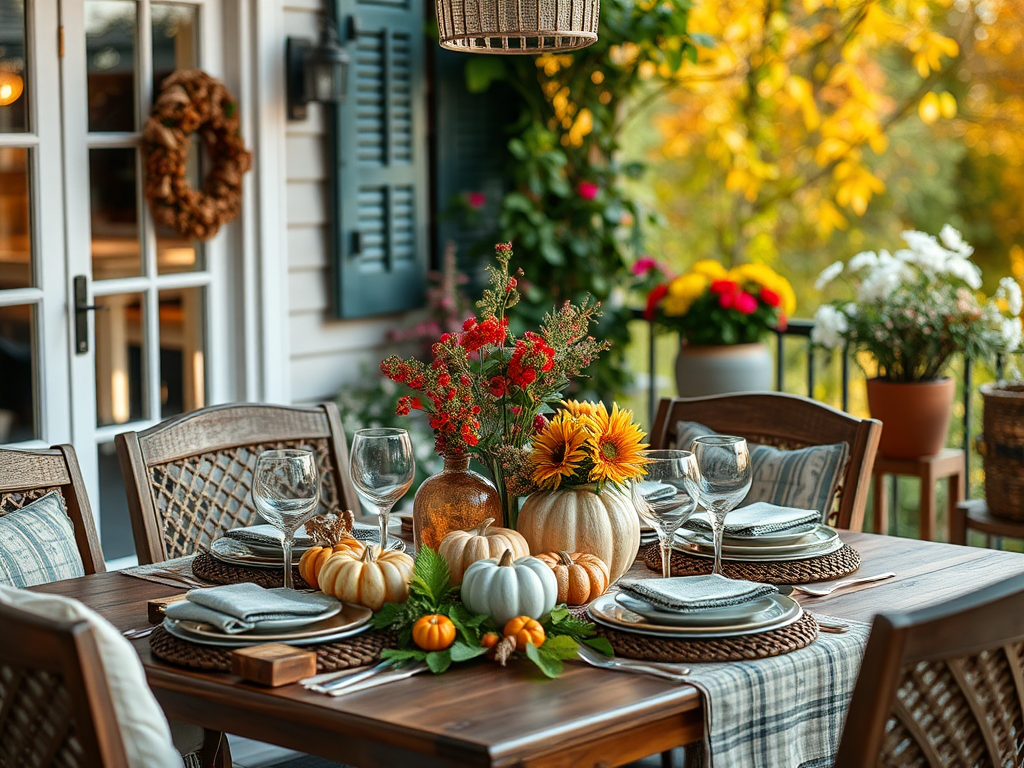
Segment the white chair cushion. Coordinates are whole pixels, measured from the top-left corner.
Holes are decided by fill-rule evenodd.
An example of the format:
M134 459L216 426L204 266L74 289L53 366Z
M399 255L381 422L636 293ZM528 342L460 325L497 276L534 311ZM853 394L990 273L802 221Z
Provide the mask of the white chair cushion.
M173 744L168 723L148 686L142 665L133 647L111 624L78 601L54 595L36 593L0 586L0 602L53 620L64 621L87 621L94 629L99 653L110 690L118 726L124 743L129 768L182 768L182 758Z

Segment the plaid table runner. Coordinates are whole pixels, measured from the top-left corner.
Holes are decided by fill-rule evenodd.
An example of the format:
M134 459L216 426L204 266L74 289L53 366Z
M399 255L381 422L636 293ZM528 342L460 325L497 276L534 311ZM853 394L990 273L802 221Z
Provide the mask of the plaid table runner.
M814 643L798 651L757 661L692 665L691 681L703 693L707 730L705 736L704 763L707 768L823 768L833 764L870 629L870 624L842 619L852 627L844 634L822 633Z

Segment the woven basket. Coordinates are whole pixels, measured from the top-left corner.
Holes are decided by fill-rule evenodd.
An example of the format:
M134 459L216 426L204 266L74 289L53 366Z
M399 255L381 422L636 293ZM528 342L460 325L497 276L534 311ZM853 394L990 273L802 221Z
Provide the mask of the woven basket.
M596 41L599 18L599 0L435 0L439 30L439 42L442 47L457 51L499 54L533 54L546 51L566 51L585 47Z
M997 385L988 384L980 387L984 402L983 425L983 438L978 447L984 459L986 500L989 511L993 516L1016 521L1024 521L1024 381Z

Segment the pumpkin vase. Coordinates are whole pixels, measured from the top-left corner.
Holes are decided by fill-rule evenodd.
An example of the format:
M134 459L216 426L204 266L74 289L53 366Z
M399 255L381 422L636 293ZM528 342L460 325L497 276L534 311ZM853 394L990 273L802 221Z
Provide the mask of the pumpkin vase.
M867 397L871 416L882 421L883 426L878 449L881 455L892 458L915 458L939 453L945 446L950 422L956 383L951 378L918 382L895 382L877 378L867 380Z
M536 492L528 496L520 512L517 528L527 541L532 552L585 552L596 556L608 565L611 582L617 580L631 567L638 553L640 544L640 528L639 517L628 493L606 484L598 493L596 485L590 484Z
M426 545L437 552L446 535L452 531L469 529L479 525L489 518L501 522L503 516L501 498L495 486L483 476L469 469L470 455L464 454L445 454L443 470L424 481L415 494L413 509L413 535L416 548Z

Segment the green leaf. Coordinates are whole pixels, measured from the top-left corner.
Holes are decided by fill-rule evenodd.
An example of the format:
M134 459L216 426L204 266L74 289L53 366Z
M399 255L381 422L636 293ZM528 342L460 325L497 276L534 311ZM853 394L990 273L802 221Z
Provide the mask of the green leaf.
M382 607L372 618L372 626L376 629L380 629L390 627L397 624L403 624L408 618L408 609L406 604L402 603L386 603Z
M506 74L504 65L496 56L482 56L474 57L467 62L465 67L466 83L467 89L472 93L486 92L493 82L504 79Z
M566 635L548 637L541 647L545 653L561 660L567 660L576 658L578 651L578 645L576 640Z
M448 597L451 590L449 569L445 559L429 547L424 546L418 551L415 561L411 590L418 596L422 597L436 610Z
M381 651L381 659L396 662L403 662L411 660L423 661L427 655L424 651L416 649L385 649Z
M531 644L527 644L526 649L526 655L541 671L546 676L550 678L556 678L561 674L563 667L561 660L555 656L551 655L544 650L546 643L539 648Z
M542 623L546 623L550 622L552 625L556 625L571 615L567 605L563 603L552 609L548 616L547 621L542 621Z
M486 654L488 649L478 645L475 646L461 640L456 640L449 650L451 661L456 663L466 661Z
M426 654L425 660L431 672L435 674L441 674L452 664L452 655L448 649L443 651L433 651Z
M600 637L593 637L582 640L583 643L609 657L614 656L614 650L610 643L606 638Z

